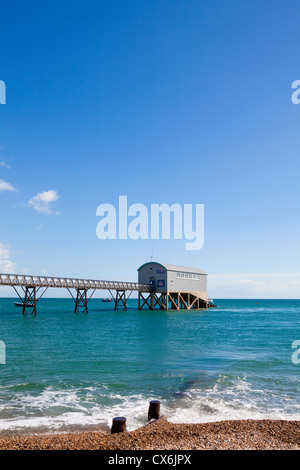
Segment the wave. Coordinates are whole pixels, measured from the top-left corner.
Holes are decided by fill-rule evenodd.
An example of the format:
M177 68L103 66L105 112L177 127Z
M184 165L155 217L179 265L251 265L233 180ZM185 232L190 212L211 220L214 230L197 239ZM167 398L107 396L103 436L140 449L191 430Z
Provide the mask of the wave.
M126 415L127 421L127 429L130 431L146 424L149 399L139 395L126 396L110 393L106 394L90 387L85 389L56 390L48 386L44 391L37 395L23 392L16 394L7 401L0 399L0 433L8 433L63 432L73 430L87 430L96 429L109 432L114 417Z
M291 396L274 391L256 387L248 382L246 377L231 378L221 374L217 382L213 387L205 389L199 388L191 388L183 393L180 400L173 404L174 409L169 418L172 423L196 423L211 422L227 420L262 419L271 419L300 420L300 406L297 401Z
M100 430L106 432L110 431L112 420L115 416L125 416L127 420L127 430L131 431L147 424L147 413L150 399L160 399L162 415L174 423L200 423L227 420L260 419L277 419L300 420L300 406L295 398L287 395L257 387L250 383L246 377L232 377L221 373L213 386L204 388L191 383L191 387L168 398L138 394L127 396L111 392L103 386L101 390L95 387L62 389L47 386L41 393L21 392L14 394L9 393L10 399L6 402L3 389L0 396L0 433L21 433L64 432L76 430Z

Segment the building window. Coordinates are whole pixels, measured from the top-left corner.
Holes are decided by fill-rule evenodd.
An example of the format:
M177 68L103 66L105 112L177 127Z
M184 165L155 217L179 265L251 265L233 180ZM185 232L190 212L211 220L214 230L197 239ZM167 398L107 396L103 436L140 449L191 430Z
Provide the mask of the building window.
M177 278L182 279L189 279L200 280L201 278L201 274L196 274L180 272L177 272Z

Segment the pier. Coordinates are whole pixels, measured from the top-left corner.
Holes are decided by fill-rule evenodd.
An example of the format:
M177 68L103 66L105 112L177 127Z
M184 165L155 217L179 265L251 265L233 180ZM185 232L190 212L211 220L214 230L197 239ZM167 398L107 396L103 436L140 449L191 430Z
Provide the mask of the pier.
M74 313L88 313L88 303L97 290L105 290L109 292L114 303L114 311L127 310L127 301L135 290L138 294L138 309L147 308L151 310L158 309L165 310L198 309L216 307L209 300L207 296L207 274L200 269L152 262L147 262L138 269L138 282L111 281L41 276L10 274L0 274L0 286L12 286L21 302L15 304L22 308L23 315L30 314L36 315L38 302L49 288L66 288L74 301Z
M83 279L66 278L43 276L24 275L12 274L0 274L0 286L12 286L20 300L20 304L23 314L37 314L37 303L49 288L64 288L68 290L75 303L75 313L88 313L88 305L89 301L97 290L108 290L115 303L114 310L127 310L127 302L133 291L142 292L148 290L148 286L133 282L110 281Z

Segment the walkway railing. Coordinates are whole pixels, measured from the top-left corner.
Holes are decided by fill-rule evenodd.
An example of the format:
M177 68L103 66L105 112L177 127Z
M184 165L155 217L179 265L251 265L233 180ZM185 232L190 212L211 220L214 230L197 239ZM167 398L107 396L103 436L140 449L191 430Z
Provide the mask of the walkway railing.
M94 289L107 289L130 290L132 291L147 290L148 286L134 282L114 281L94 280L86 279L66 278L43 276L22 275L14 274L0 274L0 285L12 286L35 287L71 288Z

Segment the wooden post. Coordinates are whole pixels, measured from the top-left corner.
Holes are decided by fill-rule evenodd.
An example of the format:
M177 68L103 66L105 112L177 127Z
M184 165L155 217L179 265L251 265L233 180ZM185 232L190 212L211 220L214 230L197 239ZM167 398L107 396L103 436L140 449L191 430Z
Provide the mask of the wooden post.
M150 294L151 298L150 296L150 305L151 305L150 309L153 310L154 310L154 294L152 291Z
M124 417L114 417L112 423L111 434L116 433L118 433L126 431L126 418Z
M152 400L149 404L148 415L148 421L150 421L152 419L159 419L160 417L160 401L156 400Z

